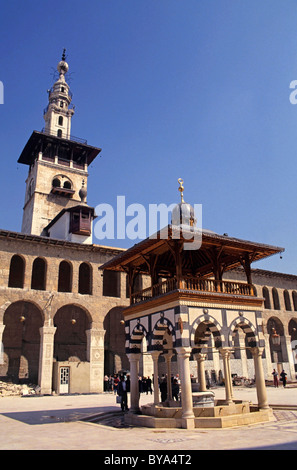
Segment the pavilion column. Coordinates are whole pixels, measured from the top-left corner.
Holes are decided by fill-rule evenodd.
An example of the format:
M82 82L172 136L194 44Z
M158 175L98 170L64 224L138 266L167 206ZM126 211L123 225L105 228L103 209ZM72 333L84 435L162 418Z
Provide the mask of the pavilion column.
M195 354L194 356L197 362L197 370L198 374L199 390L200 392L204 392L207 391L206 385L205 374L205 370L204 363L207 356L207 354L197 353L199 354Z
M139 366L140 356L142 355L135 353L131 353L127 355L130 363L130 401L131 399L130 407L130 411L133 413L137 413L139 410L139 386L138 382Z
M225 379L225 389L226 399L225 397L226 404L228 404L232 403L232 384L229 364L231 352L229 348L221 348L220 351L221 354L223 359L224 375Z
M39 371L38 374L38 384L40 387L40 393L44 395L52 394L52 379L53 365L54 343L54 336L56 331L56 327L50 326L44 326L39 329L41 338L40 341Z
M168 354L165 355L165 357L167 368L167 400L172 400L172 392L171 373L171 361L173 354L168 353Z
M176 349L178 356L180 370L181 380L181 391L182 413L182 427L189 429L194 429L195 426L193 408L192 393L190 373L190 368L189 359L191 351L191 347L178 347Z
M257 392L258 402L259 409L267 409L269 408L266 389L264 374L262 362L262 356L264 348L254 347L250 349L254 360L255 373L256 381L256 388Z
M154 398L154 403L155 405L159 403L159 392L158 373L158 359L161 352L159 351L152 351L151 354L153 361L153 378Z

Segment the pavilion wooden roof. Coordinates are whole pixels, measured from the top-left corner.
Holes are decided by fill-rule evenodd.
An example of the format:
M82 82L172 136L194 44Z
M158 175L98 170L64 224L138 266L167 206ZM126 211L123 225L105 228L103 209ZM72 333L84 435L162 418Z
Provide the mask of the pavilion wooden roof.
M242 265L242 260L248 257L250 263L284 251L284 248L248 241L227 236L204 230L202 233L202 240L200 248L195 250L182 250L182 268L183 276L209 276L213 274L213 258L217 258L223 271L229 270ZM127 272L131 268L142 274L149 274L148 260L156 259L156 266L159 276L170 277L175 275L175 260L172 251L173 244L189 242L184 229L182 230L180 240L176 239L176 227L170 225L166 228L168 231L168 236L164 238L164 228L152 237L146 239L136 244L126 251L121 253L100 267L100 269Z

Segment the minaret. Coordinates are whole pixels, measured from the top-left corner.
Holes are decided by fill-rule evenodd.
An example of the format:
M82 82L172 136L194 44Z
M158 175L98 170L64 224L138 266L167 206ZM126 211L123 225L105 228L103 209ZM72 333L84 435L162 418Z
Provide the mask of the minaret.
M68 139L70 139L71 124L71 120L74 113L74 108L71 104L72 98L72 94L68 85L65 79L65 74L68 72L69 68L65 55L65 48L63 51L62 60L58 63L57 68L59 74L59 78L48 92L49 96L49 102L47 107L44 111L45 126L44 131L45 133Z
M71 119L74 113L71 103L72 95L65 79L65 75L69 68L68 64L65 59L65 49L61 60L57 66L59 77L49 92L49 103L44 113L45 127L41 132L33 131L17 162L30 166L26 183L25 201L23 213L22 232L37 235L49 235L47 228L52 221L61 215L61 211L74 207L81 203L81 196L80 192L82 187L87 191L88 167L100 152L100 148L89 146L85 140L71 137Z

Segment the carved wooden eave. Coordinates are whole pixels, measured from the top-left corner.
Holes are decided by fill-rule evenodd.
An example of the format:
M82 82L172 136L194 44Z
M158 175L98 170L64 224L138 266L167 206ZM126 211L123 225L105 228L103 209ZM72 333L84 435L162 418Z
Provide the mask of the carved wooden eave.
M247 274L250 276L250 264L254 262L284 251L284 249L280 247L248 241L214 233L209 231L202 231L202 238L200 248L196 250L184 249L181 252L181 266L183 277L201 277L214 276L218 279L221 279L223 272L239 267L244 267ZM176 234L174 233L175 227L167 226L168 236L164 238L164 229L150 238L145 239L101 266L101 269L105 269L119 271L126 271L130 268L136 269L141 274L152 275L152 271L163 277L171 277L176 275L176 257L174 254L174 247L179 244L188 243L193 243L183 236L184 230L181 234L180 239L175 239Z

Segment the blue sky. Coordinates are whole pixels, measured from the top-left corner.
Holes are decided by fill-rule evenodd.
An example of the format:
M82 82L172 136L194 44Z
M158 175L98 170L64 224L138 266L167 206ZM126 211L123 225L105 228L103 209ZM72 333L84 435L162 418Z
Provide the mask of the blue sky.
M102 148L102 156L94 161L90 169L88 203L93 206L103 203L115 204L117 195L125 195L127 204L136 203L143 204L179 202L177 178L183 177L186 201L203 206L203 226L222 234L284 247L285 253L254 264L253 267L297 274L296 217L297 106L290 103L290 82L297 79L297 3L291 0L98 0L48 2L50 1L8 1L1 7L0 26L0 79L4 85L4 104L0 105L0 129L2 168L0 179L2 191L0 227L20 232L27 166L17 164L17 159L32 131L43 128L43 110L47 103L47 90L53 83L53 72L65 46L71 74L71 87L76 111L72 124L72 135L87 139L89 144ZM101 243L127 247L135 241L107 240Z

